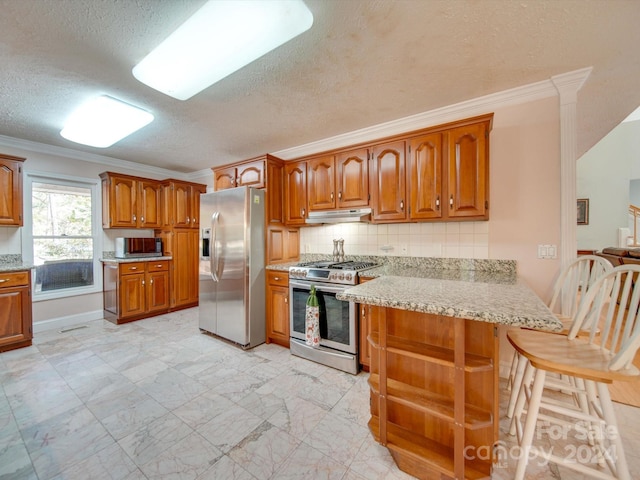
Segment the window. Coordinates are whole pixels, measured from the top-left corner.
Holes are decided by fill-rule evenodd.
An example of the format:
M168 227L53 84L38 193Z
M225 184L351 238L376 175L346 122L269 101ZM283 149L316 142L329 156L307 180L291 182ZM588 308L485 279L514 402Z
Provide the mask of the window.
M97 262L99 243L95 223L97 181L43 176L27 174L27 199L30 203L31 220L29 226L28 236L32 240L31 244L23 250L34 264L34 298L47 298L80 294L95 291L100 288Z

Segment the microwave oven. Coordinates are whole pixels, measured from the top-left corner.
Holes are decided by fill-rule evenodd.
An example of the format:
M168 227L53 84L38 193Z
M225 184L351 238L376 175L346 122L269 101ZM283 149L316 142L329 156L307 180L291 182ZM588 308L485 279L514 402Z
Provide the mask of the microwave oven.
M159 238L141 238L119 237L115 239L115 258L153 257L162 256L162 240Z

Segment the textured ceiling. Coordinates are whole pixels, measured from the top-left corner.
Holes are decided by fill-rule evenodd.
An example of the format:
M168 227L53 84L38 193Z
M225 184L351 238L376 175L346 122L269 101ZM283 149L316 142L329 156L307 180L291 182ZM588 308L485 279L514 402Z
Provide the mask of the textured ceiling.
M593 71L578 96L578 154L584 153L640 104L640 1L631 0L305 0L315 17L312 29L184 102L161 94L136 81L130 69L202 4L204 0L0 0L0 135L60 146L187 173L300 145L538 81L592 65ZM80 146L58 136L67 115L85 99L103 92L151 111L156 121L106 150Z

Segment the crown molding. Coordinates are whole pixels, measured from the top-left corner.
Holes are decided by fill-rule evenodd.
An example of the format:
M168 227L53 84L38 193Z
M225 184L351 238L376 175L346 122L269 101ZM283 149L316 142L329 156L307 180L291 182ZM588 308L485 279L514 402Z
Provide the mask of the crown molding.
M326 151L375 140L384 137L403 133L457 120L462 117L470 117L483 114L496 109L512 106L555 96L559 93L557 85L574 85L579 81L581 86L592 69L589 67L552 77L546 80L502 91L444 107L384 123L299 146L285 149L272 154L284 160L303 157Z
M93 163L105 165L111 167L115 166L138 171L142 173L150 173L169 178L185 179L184 173L158 167L151 166L117 158L84 152L68 148L51 145L0 135L0 145L33 152L57 156Z

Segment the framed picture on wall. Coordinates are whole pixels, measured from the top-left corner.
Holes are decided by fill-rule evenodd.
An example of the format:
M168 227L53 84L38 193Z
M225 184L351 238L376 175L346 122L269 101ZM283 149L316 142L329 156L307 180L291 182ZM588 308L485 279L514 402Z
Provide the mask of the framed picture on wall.
M577 199L577 225L589 225L589 199Z

